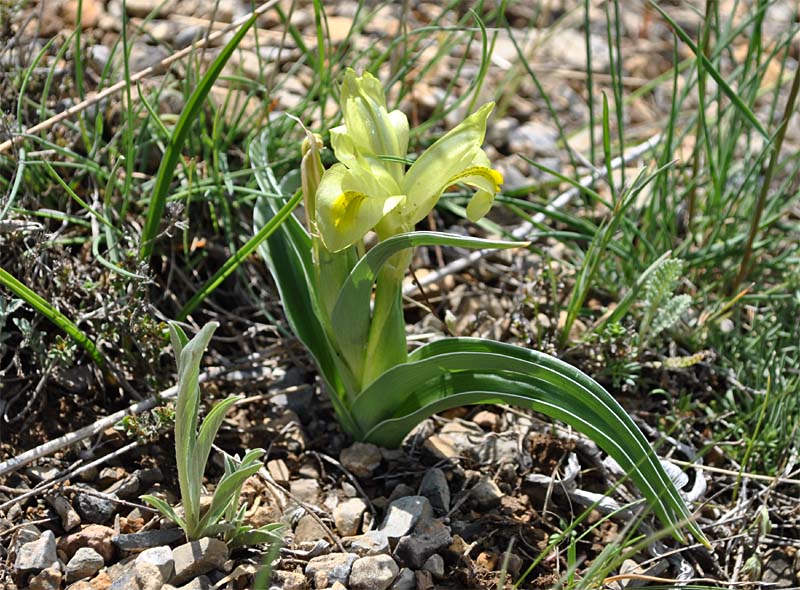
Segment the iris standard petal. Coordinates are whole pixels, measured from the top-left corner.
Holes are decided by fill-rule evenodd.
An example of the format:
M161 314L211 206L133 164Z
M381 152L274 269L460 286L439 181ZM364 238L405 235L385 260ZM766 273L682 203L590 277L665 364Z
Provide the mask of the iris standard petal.
M340 146L346 156L351 149L367 156L401 158L405 158L408 141L408 123L404 114L399 111L388 112L383 91L379 81L369 73L365 73L361 76L356 76L354 70L348 69L342 85L340 102L343 113L345 131L352 141L352 146ZM402 163L385 161L385 165L398 182L402 177L404 168Z
M451 184L462 181L460 176L468 169L474 167L473 162L483 154L481 147L485 134L487 118L494 107L494 103L487 103L438 140L417 159L407 172L401 185L402 192L408 196L403 212L408 223L413 225L425 217L435 205L442 192ZM470 179L475 174L467 174Z
M367 171L357 170L352 171L342 164L335 164L323 174L317 193L317 227L325 247L333 253L344 249L361 239L388 213L404 200L404 196L390 193L383 188Z

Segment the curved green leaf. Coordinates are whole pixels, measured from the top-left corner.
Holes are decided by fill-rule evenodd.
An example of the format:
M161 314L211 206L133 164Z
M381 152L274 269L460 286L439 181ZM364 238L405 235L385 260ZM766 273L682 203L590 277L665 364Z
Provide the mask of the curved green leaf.
M703 541L704 535L691 520L687 508L649 443L620 405L595 381L577 369L549 355L494 341L462 338L448 338L430 344L412 353L408 364L391 368L360 394L352 409L366 435L363 439L385 446L396 446L415 425L434 413L462 405L489 403L506 403L535 410L566 423L587 435L623 467L651 505L655 513L665 525L675 528L685 522L694 536Z
M350 365L357 368L362 362L370 325L370 303L373 285L380 270L393 255L407 248L438 245L482 249L492 248L501 249L524 247L530 243L492 240L460 236L439 232L411 232L390 237L374 247L358 261L342 287L332 314L332 324L337 344Z

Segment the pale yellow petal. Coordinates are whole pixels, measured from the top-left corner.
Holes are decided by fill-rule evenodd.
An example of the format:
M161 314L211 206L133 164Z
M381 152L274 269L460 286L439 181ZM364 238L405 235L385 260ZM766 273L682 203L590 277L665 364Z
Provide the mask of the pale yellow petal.
M495 103L487 103L436 142L421 155L406 173L400 188L408 196L402 212L408 223L413 225L424 218L435 205L443 191L452 184L472 179L476 182L485 182L485 188L478 187L490 192L491 175L468 173L464 172L471 168L482 168L474 165L475 160L486 156L481 148L486 129L486 123Z
M325 247L332 252L343 250L364 237L386 214L403 202L403 195L392 195L382 187L365 171L359 171L355 174L342 164L335 164L323 174L317 193L317 227Z

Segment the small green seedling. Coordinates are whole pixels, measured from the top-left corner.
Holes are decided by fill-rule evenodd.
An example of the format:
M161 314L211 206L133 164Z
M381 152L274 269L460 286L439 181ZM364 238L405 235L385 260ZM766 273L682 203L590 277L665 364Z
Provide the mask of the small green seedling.
M239 506L239 497L244 481L263 467L259 459L265 452L261 449L250 450L241 461L225 455L225 467L223 476L216 487L209 506L203 513L201 509L202 483L205 469L213 442L227 412L238 399L232 396L216 404L203 421L198 432L198 416L200 404L199 371L202 357L218 324L213 321L205 326L190 340L176 322L169 325L171 342L177 358L178 372L178 391L175 414L175 440L177 468L183 511L183 516L165 501L152 495L145 495L141 498L183 529L189 540L222 534L230 545L251 544L279 540L282 527L279 523L255 529L244 523L245 506Z

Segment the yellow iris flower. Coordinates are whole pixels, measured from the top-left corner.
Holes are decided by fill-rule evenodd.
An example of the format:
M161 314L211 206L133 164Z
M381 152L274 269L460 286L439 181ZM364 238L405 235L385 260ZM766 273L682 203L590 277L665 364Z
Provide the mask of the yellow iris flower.
M487 103L424 151L406 171L409 128L406 116L398 110L389 112L380 82L368 72L359 77L352 69L347 69L342 86L340 103L343 111L344 124L331 130L331 143L338 162L322 175L316 195L316 220L321 239L328 250L334 252L342 250L362 239L367 232L374 229L381 239L410 230L431 211L446 188L459 182L475 188L476 192L468 204L467 213L470 220L476 221L488 212L503 181L501 174L491 168L487 155L481 147L486 131L486 123L495 103Z

